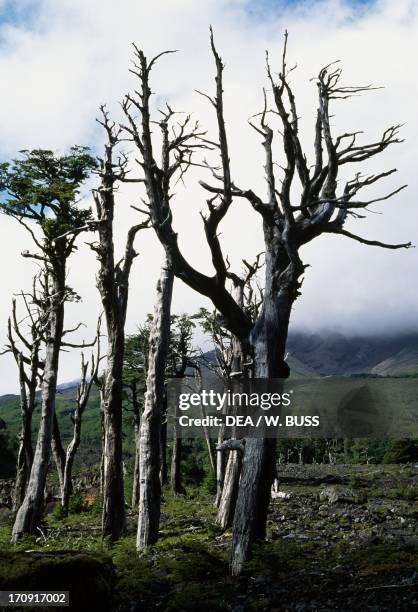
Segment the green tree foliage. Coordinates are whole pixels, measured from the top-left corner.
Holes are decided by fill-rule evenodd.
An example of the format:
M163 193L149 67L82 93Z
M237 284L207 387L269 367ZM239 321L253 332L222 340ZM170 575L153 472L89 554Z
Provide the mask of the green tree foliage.
M196 352L193 348L193 334L195 327L194 317L187 314L171 315L170 339L166 371L167 378L182 376L189 365L193 362ZM148 363L149 339L153 316L149 314L144 324L139 328L137 333L128 337L125 343L124 372L123 377L125 387L129 389L135 384L143 389L145 382Z
M383 463L387 464L398 463L406 463L416 461L418 461L418 439L402 439L400 440L392 440L389 445L383 457Z
M193 317L187 314L171 315L170 340L167 361L167 377L180 377L184 375L187 367L191 365L196 354L193 348L193 335L195 327Z
M142 397L144 392L148 358L150 326L150 317L148 317L146 323L138 329L138 333L128 336L125 341L123 381L125 392L125 398L129 403L134 404L138 401L138 393Z
M305 464L320 463L330 463L330 452L334 462L340 464L363 464L398 463L415 461L413 448L417 449L416 442L408 440L394 441L384 438L352 438L329 440L318 438L283 438L278 441L277 450L277 457L283 463L296 463L301 462Z
M91 219L91 209L79 207L79 191L82 184L96 166L96 161L89 153L87 147L73 146L67 155L57 155L49 150L38 149L21 151L22 158L0 164L0 190L7 196L1 206L4 213L20 220L27 219L36 221L40 226L47 246L51 246L55 239L67 232L82 229Z

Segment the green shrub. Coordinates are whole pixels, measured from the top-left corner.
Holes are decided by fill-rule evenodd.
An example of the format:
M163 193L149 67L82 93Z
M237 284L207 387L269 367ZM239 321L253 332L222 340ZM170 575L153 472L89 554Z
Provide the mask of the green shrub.
M209 470L206 474L202 482L200 490L203 495L212 495L216 494L217 482L216 475L213 470Z
M68 512L67 514L59 502L52 511L52 517L57 520L61 520L65 518L69 515L79 514L86 511L90 510L90 506L86 502L86 501L80 493L76 493L70 496L68 508Z
M82 495L78 493L71 495L69 502L69 514L78 514L87 510L87 506L85 501Z
M411 484L409 485L402 483L393 491L392 495L397 499L402 499L410 501L418 500L418 487Z
M383 457L383 464L396 464L413 462L418 460L418 440L410 439L404 439L400 440L392 440Z

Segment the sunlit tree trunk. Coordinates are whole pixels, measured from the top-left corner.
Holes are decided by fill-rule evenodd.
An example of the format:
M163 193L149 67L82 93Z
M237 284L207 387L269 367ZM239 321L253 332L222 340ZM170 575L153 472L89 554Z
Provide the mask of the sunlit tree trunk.
M137 549L141 551L151 544L155 543L158 537L161 497L160 468L160 452L161 424L164 406L164 393L165 371L169 342L171 306L173 283L174 276L171 267L170 261L166 259L162 269L160 278L157 284L157 295L150 337L150 344L144 408L141 421L139 451L139 471L140 475L139 512L137 536Z
M12 541L16 542L23 533L33 533L38 525L42 511L43 499L49 462L53 426L58 368L63 329L64 317L65 266L62 266L54 271L51 296L51 309L48 332L45 344L45 360L41 396L41 415L35 452L25 497L16 515L12 533Z

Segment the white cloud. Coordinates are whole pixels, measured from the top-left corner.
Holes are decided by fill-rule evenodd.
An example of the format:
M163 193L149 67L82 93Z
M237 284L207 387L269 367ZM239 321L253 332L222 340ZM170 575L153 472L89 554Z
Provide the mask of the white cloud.
M264 51L268 47L273 64L279 65L283 29L290 30L289 61L299 62L293 78L305 146L311 151L315 107L315 84L308 81L327 62L341 58L347 84L374 82L387 88L335 105L334 131L365 129L367 138L375 138L388 125L404 121L403 133L407 140L364 168L371 172L396 166L400 172L372 192L380 194L404 182L411 186L394 200L373 208L384 213L355 223L355 231L364 236L390 241L415 240L418 216L416 207L418 122L415 110L418 84L414 76L418 42L418 20L415 1L377 2L358 15L350 5L342 1L307 2L300 6L269 13L267 20L259 10L255 18L249 10L256 4L240 0L176 0L147 2L120 0L117 4L109 0L44 0L32 8L31 21L18 26L7 24L0 28L0 72L5 92L0 100L0 154L4 160L22 148L43 147L63 150L75 143L99 145L101 136L94 121L99 104L107 102L116 115L120 98L134 84L128 70L131 41L136 41L150 56L166 48L180 49L179 53L160 60L151 81L160 103L167 98L177 110L192 111L213 132L215 122L207 103L194 92L194 88L213 92L213 66L208 47L208 24L214 26L218 46L225 61L225 104L233 173L237 183L264 191L262 148L256 135L247 125L247 118L261 108L261 87L265 84ZM325 237L304 249L304 261L312 265L307 271L302 296L295 305L294 324L318 328L328 325L357 330L383 330L391 326L418 324L417 294L414 284L417 266L417 251L389 252L366 247L342 238ZM197 185L197 173L190 173L186 192L179 187L174 209L175 221L184 250L198 268L211 270L198 211L205 207L205 196ZM127 331L133 331L152 307L161 250L150 230L139 235L138 248L141 254L134 265ZM2 306L0 313L0 334L3 338L12 293L30 283L31 266L18 255L28 244L28 237L9 219L1 218L2 234L0 256L3 263ZM222 237L236 269L241 259L262 250L260 222L244 202L237 202L222 226ZM86 338L93 333L95 316L100 306L93 279L97 261L83 244L71 264L71 282L85 301L70 308L68 322L84 320L87 325ZM138 199L135 188L121 188L117 238L120 253L126 231L135 216L129 205ZM175 292L175 309L193 311L204 301L178 281ZM14 365L3 357L0 393L14 388ZM77 357L63 354L61 380L73 379L78 373ZM28 0L19 5L30 7Z

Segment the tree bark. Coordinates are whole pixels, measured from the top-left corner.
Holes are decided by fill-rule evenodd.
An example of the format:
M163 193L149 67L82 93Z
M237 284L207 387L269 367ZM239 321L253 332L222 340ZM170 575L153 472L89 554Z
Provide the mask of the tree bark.
M231 451L228 456L228 460L226 464L223 485L219 496L218 511L216 523L225 529L232 525L235 511L242 465L242 454L235 451ZM239 377L246 378L249 373L244 366L246 359L246 348L241 340L233 336L232 339L232 372L239 373ZM243 282L236 282L234 290L235 299L240 306L244 308L244 295L245 281ZM236 429L232 435L236 438ZM225 462L225 454L223 456ZM224 454L224 451L219 452Z
M161 497L160 468L160 447L161 425L164 406L164 389L166 361L169 343L171 306L173 283L174 277L170 260L166 257L157 286L157 295L150 337L150 345L144 409L141 422L139 455L140 459L139 471L140 475L139 514L137 536L137 550L141 551L151 544L155 543L158 537Z
M92 355L91 359L90 376L90 380L87 380L88 363L85 363L84 354L81 355L81 376L77 391L77 403L76 408L72 416L73 430L73 436L66 449L62 493L62 507L67 514L68 510L70 496L72 492L72 470L74 461L81 439L81 432L82 418L89 399L92 386L95 383L102 387L98 379L98 374L101 357L100 356L100 341L101 315L98 320L97 329L97 334L95 342L97 345L97 354L96 358Z
M234 517L238 492L242 462L242 454L238 451L230 451L225 471L224 483L220 498L218 512L215 523L224 529L231 527Z
M126 517L124 495L123 460L122 441L122 399L123 393L122 380L124 341L123 323L114 321L109 316L108 327L108 354L107 369L103 392L104 432L103 465L103 500L102 531L104 536L108 536L112 540L118 540L126 531Z
M12 532L12 542L16 543L24 533L34 533L40 519L47 473L48 469L55 408L55 403L59 356L62 338L64 317L65 274L65 264L54 272L51 300L51 310L48 333L45 344L45 362L41 395L41 416L36 447L25 498L17 513Z
M161 458L160 473L160 480L162 486L168 484L168 475L167 452L167 417L166 412L163 417L161 428L160 445L160 454Z
M54 412L53 421L53 426L51 444L52 451L58 475L60 487L61 495L61 500L63 499L64 491L64 475L66 460L66 455L62 444L58 421L55 410Z
M215 455L210 436L209 428L205 425L202 426L204 435L207 448L210 466L213 473L216 473L216 464ZM202 392L202 379L201 374L200 367L195 367L195 379L196 385L198 392ZM207 415L205 408L201 403L200 410L203 423Z
M173 421L174 419L173 432L172 453L171 462L170 485L172 491L177 495L185 495L186 492L182 484L181 470L182 448L182 433L181 429L178 425L178 407L175 402L173 410Z
M77 419L74 423L73 437L68 446L66 452L66 457L64 471L62 494L62 508L67 514L68 510L70 497L72 493L72 470L75 458L80 441L81 435L81 420Z
M224 484L225 475L226 461L225 452L222 450L217 450L216 455L216 495L215 499L214 506L219 508L223 488ZM225 426L224 424L220 426L218 433L217 446L218 446L224 441L225 431Z
M101 438L101 449L100 472L100 493L103 500L104 480L104 456L105 436L104 421L103 398L103 388L101 388L100 393L101 400L100 409L100 416Z
M12 509L15 514L23 502L25 496L26 488L30 472L31 463L28 463L26 450L25 449L25 442L23 438L26 434L23 430L24 425L19 436L20 439L16 467L16 474L13 495L13 504Z
M23 358L20 353L18 359L20 390L21 424L21 428L19 436L19 446L17 458L16 475L13 497L13 513L17 512L24 499L33 460L32 433L32 417L35 404L36 378L37 363L31 366L35 365L35 380L28 390L30 395L27 394L25 379Z
M251 334L251 341L254 356L255 376L260 379L285 378L289 375L289 370L284 361L285 348L292 304L297 296L299 269L294 270L283 249L277 235L277 230L270 228L264 224L266 252L265 290L262 310ZM268 508L271 494L271 488L275 474L275 458L276 438L247 438L243 459L240 483L233 524L233 536L231 554L231 575L240 575L243 563L249 558L252 544L265 538Z
M131 504L132 508L137 508L139 501L139 455L140 433L140 429L141 417L138 404L134 403L134 425L135 447L134 467L133 474L133 480L132 495Z
M135 456L134 460L133 483L131 504L132 508L137 508L139 501L139 431L135 433Z

